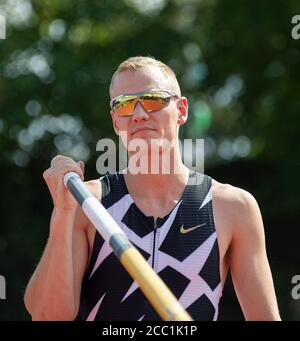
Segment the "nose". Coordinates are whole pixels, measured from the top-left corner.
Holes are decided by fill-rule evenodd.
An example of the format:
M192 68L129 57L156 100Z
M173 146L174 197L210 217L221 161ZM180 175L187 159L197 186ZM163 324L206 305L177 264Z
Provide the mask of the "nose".
M133 112L133 118L135 122L139 122L143 120L147 121L149 119L149 115L148 114L144 109L140 102L137 102Z

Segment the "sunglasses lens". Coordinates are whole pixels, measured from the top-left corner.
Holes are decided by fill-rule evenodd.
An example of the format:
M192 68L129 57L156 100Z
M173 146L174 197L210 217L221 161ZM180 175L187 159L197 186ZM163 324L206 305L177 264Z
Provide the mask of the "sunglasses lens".
M115 111L118 116L131 116L134 110L136 100L136 96L125 96L121 98L113 105L113 110Z
M156 93L157 94L147 94L143 96L141 96L141 101L143 106L145 110L150 112L153 111L158 111L162 109L168 105L170 101L171 97L170 96L166 97L164 94L160 94Z
M139 101L142 105L145 111L150 112L154 111L158 111L162 109L168 105L172 97L167 93L158 91L156 92L145 92L139 96L135 95L124 95L119 97L113 104L112 108L115 113L119 116L130 116L133 114L136 102Z

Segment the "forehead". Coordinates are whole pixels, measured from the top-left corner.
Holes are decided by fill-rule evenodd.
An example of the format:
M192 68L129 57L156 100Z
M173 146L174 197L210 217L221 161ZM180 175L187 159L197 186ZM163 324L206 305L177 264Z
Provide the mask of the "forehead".
M149 89L159 88L172 90L172 80L164 73L157 67L150 66L135 70L127 70L120 73L114 78L113 83L111 89L111 99L121 94L128 93L133 93L143 91Z

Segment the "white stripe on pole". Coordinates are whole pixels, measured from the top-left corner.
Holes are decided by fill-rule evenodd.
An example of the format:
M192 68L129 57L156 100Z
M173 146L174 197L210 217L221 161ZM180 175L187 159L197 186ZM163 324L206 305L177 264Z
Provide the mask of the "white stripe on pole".
M83 202L82 207L83 211L88 217L94 225L103 238L108 241L112 235L116 233L120 233L125 234L115 221L102 205L99 200L94 197L89 197Z
M65 187L67 187L67 183L69 179L73 177L81 179L79 175L76 173L72 171L69 172L64 175L64 183Z
M68 172L64 177L64 183L67 188L68 181L71 179L75 182L68 185L70 185L76 191L77 189L79 195L83 201L81 205L84 212L93 224L102 237L108 242L112 235L116 233L126 235L123 231L104 207L100 201L89 191L87 189L78 174L74 172Z

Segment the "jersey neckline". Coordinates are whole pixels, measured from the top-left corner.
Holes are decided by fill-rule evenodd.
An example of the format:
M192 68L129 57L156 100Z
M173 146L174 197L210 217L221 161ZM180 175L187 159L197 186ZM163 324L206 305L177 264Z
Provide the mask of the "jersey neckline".
M158 217L156 220L156 225L155 222L154 216L148 216L142 211L139 208L136 204L132 196L127 187L124 175L121 171L117 172L117 176L119 176L123 186L126 194L128 194L130 198L135 206L135 207L144 218L148 221L150 225L154 226L155 224L156 228L158 228L162 226L172 213L177 207L179 205L180 205L187 193L190 185L192 176L195 175L196 171L189 169L189 174L187 183L185 186L180 198L176 204L171 210L169 213L168 213L163 217Z

